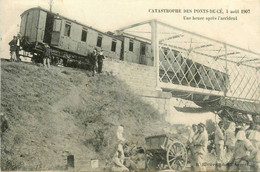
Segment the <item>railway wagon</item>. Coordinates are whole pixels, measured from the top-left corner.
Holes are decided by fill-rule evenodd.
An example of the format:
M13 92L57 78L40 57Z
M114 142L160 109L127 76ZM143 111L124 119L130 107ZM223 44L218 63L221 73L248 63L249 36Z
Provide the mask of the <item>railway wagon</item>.
M104 33L98 30L80 23L76 21L59 15L39 7L37 8L32 8L27 10L21 14L21 18L20 33L24 39L22 46L24 50L33 54L35 58L40 57L41 49L43 43L49 44L52 50L52 55L57 62L61 59L65 61L76 61L79 63L87 63L88 61L87 55L92 52L95 48L104 50L104 55L112 58L119 59L120 57L122 42L120 39Z
M22 44L23 50L32 53L35 59L41 60L42 43L46 43L50 45L52 50L53 62L54 64L62 61L64 66L72 66L85 68L88 63L88 54L92 52L94 48L102 49L105 56L115 59L119 59L124 61L146 65L153 66L154 64L154 60L151 43L140 40L134 37L122 34L116 35L110 32L105 33L67 18L38 7L29 9L21 14L21 19L20 32L23 38ZM203 88L211 90L224 91L229 83L228 76L223 72L209 67L182 56L179 51L173 49L168 47L161 47L159 54L160 62L160 72L159 74L162 82L172 82L173 84Z
M154 64L154 59L152 53L152 47L150 43L143 41L137 39L126 35L125 35L116 36L122 40L122 45L121 60L133 63L144 64L142 65L153 66Z

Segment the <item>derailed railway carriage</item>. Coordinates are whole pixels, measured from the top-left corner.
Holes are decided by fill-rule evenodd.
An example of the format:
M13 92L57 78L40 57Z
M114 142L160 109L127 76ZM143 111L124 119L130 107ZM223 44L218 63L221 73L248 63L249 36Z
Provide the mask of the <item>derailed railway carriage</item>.
M21 19L20 32L23 37L22 45L23 49L28 52L33 53L34 58L33 59L40 62L40 58L43 44L46 43L50 45L52 50L52 55L53 57L52 62L57 63L63 61L64 65L70 65L74 63L77 65L88 65L88 60L87 55L92 52L94 48L98 48L104 50L104 55L116 59L120 59L121 47L122 41L111 35L102 32L98 30L62 16L50 12L39 7L29 9L21 14ZM75 66L78 67L83 67L81 66Z
M129 62L152 66L154 65L154 60L151 42L142 40L135 37L123 34L115 34L111 32L104 33L98 30L67 18L38 7L29 9L21 14L21 19L20 32L23 38L22 44L23 50L32 54L34 62L42 62L41 54L43 45L45 43L49 44L52 50L52 58L51 60L53 64L63 64L61 65L88 69L89 61L88 55L96 48L102 49L105 56L114 59L118 59ZM161 60L160 73L160 77L162 82L187 86L203 88L219 91L224 90L229 80L224 71L213 69L187 58L178 50L173 47L162 47L159 54ZM162 66L167 70L165 71Z

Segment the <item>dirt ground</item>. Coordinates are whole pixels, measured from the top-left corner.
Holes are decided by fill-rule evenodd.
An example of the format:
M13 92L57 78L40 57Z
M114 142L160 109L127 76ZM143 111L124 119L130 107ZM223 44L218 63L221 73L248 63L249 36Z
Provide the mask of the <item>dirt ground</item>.
M1 60L1 103L2 111L8 122L8 129L2 133L2 143L1 148L2 152L1 163L2 170L67 170L67 155L74 155L75 159L75 164L79 163L89 163L91 159L99 159L99 170L103 170L109 166L105 165L110 161L114 150L114 141L116 129L119 124L123 124L125 127L124 135L129 144L134 144L145 149L145 137L160 134L170 134L172 138L185 143L188 131L186 126L182 125L172 125L166 122L161 114L155 109L149 105L142 102L139 97L135 95L129 90L127 86L110 73L105 73L92 77L89 71L84 70L51 66L51 69L44 69L43 66L30 63L15 63ZM215 158L213 154L208 154L206 159L209 164L215 163ZM144 168L144 158L139 166ZM214 170L214 167L207 167L208 170ZM185 169L189 171L189 166Z
M2 133L2 160L1 162L2 170L63 170L67 169L67 155L74 155L76 161L99 159L103 167L106 161L111 159L111 155L114 149L114 140L116 129L119 124L123 124L125 127L124 135L128 142L144 147L145 137L157 134L164 134L167 127L169 131L174 131L173 135L180 137L181 128L173 126L164 121L164 117L155 109L149 105L142 102L139 97L131 93L126 85L109 73L105 73L92 77L88 71L84 70L51 66L51 69L44 69L43 66L30 63L16 63L1 60L1 98L2 112L6 116L8 123L8 129Z

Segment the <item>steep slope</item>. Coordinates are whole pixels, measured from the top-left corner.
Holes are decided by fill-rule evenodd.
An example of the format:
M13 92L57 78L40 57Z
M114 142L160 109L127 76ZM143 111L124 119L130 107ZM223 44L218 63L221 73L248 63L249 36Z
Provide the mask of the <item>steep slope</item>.
M164 121L164 117L158 113L156 109L143 102L129 90L127 86L109 73L105 73L91 78L89 72L77 69L53 67L50 69L45 69L41 66L23 63L13 63L1 61L1 99L2 111L7 118L9 127L2 135L2 158L1 165L3 170L61 170L66 169L67 155L74 155L76 162L89 163L91 159L99 159L102 164L100 168L104 168L105 161L110 159L114 149L114 138L117 126L122 123L125 127L125 136L129 142L144 146L144 136L157 134L161 134L168 124Z

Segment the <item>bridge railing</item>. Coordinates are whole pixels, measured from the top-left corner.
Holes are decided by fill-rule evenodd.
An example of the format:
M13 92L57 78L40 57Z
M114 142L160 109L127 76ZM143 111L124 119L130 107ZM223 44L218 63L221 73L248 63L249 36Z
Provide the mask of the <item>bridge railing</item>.
M172 91L180 91L184 92L208 95L214 95L235 100L260 103L260 54L216 40L191 32L154 20L144 21L118 30L118 33L126 33L134 37L144 41L150 41L152 49L152 54L157 72L156 73L157 88Z
M176 28L160 22L157 22L157 26L156 30L158 46L157 47L158 51L157 56L158 61L157 66L159 69L159 86L165 89L174 89L195 92L203 94L217 95L231 98L240 99L247 101L255 101L260 102L260 77L259 73L260 67L260 54L215 40L193 33Z

